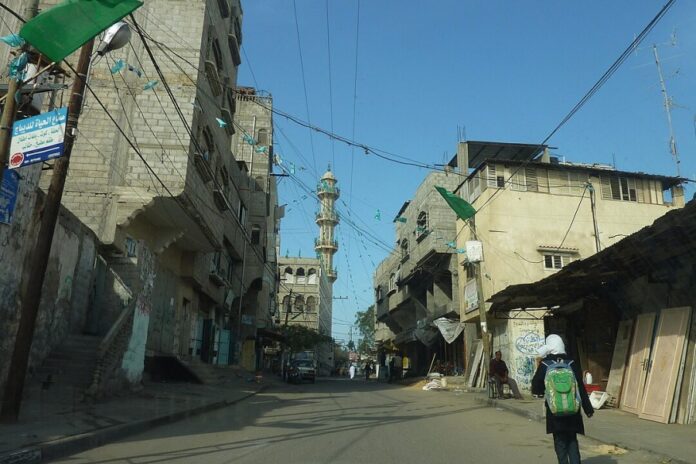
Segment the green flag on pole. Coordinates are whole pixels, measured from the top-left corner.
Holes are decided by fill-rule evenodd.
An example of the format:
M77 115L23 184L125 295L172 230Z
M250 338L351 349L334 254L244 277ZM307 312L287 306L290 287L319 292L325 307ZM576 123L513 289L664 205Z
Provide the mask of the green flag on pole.
M26 23L20 31L19 35L53 62L59 62L79 48L88 41L144 4L139 0L65 0L58 5L43 12Z
M465 200L441 187L435 185L435 189L438 191L448 204L452 210L454 210L458 217L463 220L473 217L476 213L475 208Z

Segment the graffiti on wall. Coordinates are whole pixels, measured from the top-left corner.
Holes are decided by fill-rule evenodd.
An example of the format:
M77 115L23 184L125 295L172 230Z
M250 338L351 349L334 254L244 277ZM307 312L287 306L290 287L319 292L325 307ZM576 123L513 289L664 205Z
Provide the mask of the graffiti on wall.
M140 292L137 297L134 310L134 316L132 329L128 347L123 357L122 368L125 373L127 379L131 384L135 384L141 381L144 368L145 351L149 326L152 300L152 292L156 275L154 257L150 251L144 246L142 246L138 256L140 268L140 276L142 287Z
M544 343L544 336L536 330L529 330L529 327L520 334L515 341L515 355L513 360L516 379L521 389L527 389L531 388L531 381L535 371L535 360L539 349Z

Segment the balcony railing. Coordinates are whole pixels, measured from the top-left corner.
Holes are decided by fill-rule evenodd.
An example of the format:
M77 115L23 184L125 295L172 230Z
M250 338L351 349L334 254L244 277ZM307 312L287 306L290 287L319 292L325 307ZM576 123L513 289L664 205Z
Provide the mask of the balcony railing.
M338 243L336 240L320 239L315 239L315 248L329 248L338 249Z
M320 212L316 213L316 221L325 220L336 222L336 223L339 222L339 218L338 214L334 211L329 211L327 212Z
M327 271L327 277L331 279L337 279L338 275L338 273L336 269L332 269Z
M340 197L340 189L337 187L328 185L318 184L317 187L317 194L330 193L335 194Z

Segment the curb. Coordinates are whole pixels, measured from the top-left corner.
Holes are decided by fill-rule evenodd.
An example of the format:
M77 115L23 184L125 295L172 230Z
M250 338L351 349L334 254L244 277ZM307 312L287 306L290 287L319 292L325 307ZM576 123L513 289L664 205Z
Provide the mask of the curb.
M268 389L271 385L265 385L254 391L233 400L224 400L211 403L198 407L153 418L109 427L38 444L13 451L0 455L0 464L33 464L64 457L92 449L147 430L151 428L168 424L238 403Z
M477 396L474 401L506 411L525 418L539 422L545 422L545 414L530 411L514 407L514 405L508 402ZM690 464L689 462L665 455L646 448L636 447L632 445L626 445L619 442L611 442L586 432L585 436L595 441L600 443L625 449L631 451L638 451L646 453L656 457L657 462L668 462L671 464Z

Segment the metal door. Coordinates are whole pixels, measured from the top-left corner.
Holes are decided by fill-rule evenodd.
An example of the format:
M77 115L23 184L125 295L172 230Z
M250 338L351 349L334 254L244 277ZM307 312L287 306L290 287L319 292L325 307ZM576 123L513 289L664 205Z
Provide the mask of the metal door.
M621 409L634 414L638 414L641 410L645 381L646 377L656 313L650 313L638 316L636 323L630 352L629 361L626 371L624 384L621 397Z

